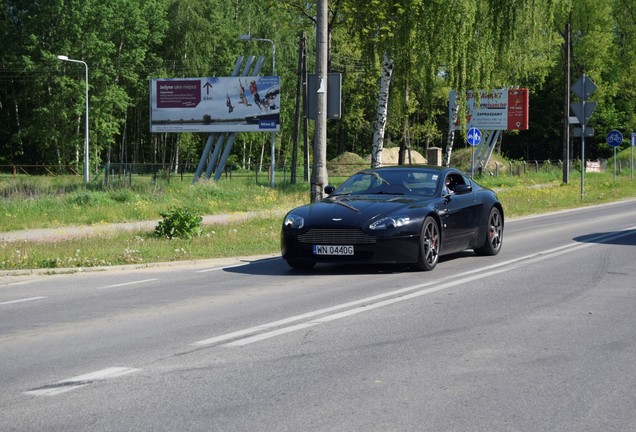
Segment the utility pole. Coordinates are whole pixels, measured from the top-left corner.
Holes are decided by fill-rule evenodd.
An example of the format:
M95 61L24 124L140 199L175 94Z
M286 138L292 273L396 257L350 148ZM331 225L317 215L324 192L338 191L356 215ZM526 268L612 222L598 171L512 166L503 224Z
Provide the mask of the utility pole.
M317 5L316 40L316 75L318 88L316 98L316 116L314 136L314 152L313 169L311 175L310 197L312 203L318 201L322 198L324 188L328 182L328 177L326 167L327 111L327 86L328 72L327 68L328 52L328 0L318 0Z
M306 110L308 97L307 88L307 52L306 39L305 41L303 53L302 69L301 73L302 79L302 104L303 108L302 125L303 130L302 134L303 138L303 157L304 161L303 170L303 181L308 183L311 169L310 160L310 146L308 132L309 120L306 114Z

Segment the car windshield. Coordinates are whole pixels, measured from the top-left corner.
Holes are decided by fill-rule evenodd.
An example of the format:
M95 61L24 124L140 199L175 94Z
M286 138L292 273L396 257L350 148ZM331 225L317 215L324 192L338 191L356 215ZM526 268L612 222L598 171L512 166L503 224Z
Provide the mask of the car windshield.
M397 169L393 170L365 171L355 174L344 182L333 194L338 195L381 194L393 194L397 195L414 194L429 196L433 196L435 192L439 175L437 172L432 172L421 170L414 170Z

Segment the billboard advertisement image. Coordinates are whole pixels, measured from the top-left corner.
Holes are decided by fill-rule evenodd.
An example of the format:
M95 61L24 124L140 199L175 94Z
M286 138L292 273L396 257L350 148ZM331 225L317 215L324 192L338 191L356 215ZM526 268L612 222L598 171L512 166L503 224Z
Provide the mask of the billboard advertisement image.
M528 130L528 90L524 88L512 89L503 88L489 91L482 91L477 95L472 91L466 92L466 122L467 128L473 127L488 130ZM456 91L450 91L449 116L451 120L456 107ZM459 128L460 121L455 123Z
M280 77L241 76L237 77L176 78L152 79L150 83L150 116L151 132L275 132L280 130Z

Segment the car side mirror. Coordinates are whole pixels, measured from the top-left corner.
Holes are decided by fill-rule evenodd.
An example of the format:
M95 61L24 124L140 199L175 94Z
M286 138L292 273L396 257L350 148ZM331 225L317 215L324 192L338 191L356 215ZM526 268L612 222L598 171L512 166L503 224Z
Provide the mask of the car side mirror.
M327 185L324 189L324 190L327 195L331 195L335 190L336 188L332 185Z
M459 195L460 194L464 194L468 193L472 191L472 185L468 184L462 184L460 185L455 185L454 189L454 193Z

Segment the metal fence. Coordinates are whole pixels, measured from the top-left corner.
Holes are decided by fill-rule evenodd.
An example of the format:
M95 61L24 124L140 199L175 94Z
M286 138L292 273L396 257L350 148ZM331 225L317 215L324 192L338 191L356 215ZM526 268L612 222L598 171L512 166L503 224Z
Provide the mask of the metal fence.
M162 163L111 163L91 172L90 180L94 183L102 183L109 186L124 186L132 184L135 177L141 176L152 181L182 181L193 182L195 166L184 165L175 170L173 165ZM515 160L505 163L491 162L487 168L480 166L475 167L475 174L498 176L525 176L533 173L563 171L563 162L559 160ZM82 168L75 165L0 165L0 177L32 176L82 176ZM225 168L222 178L228 179L237 178L253 179L257 184L267 184L271 174L269 164L255 164L246 166L229 165ZM360 163L352 164L328 162L327 167L330 176L339 177L346 177L369 166ZM286 162L276 167L274 174L277 183L289 183L291 179L291 168ZM613 161L600 160L596 161L588 161L586 171L609 171L614 169ZM303 170L303 164L299 164L296 174L297 183L310 179L310 173ZM633 166L631 161L617 160L615 169L619 172L629 170ZM569 160L570 170L581 171L581 160ZM467 172L471 171L469 166Z
M143 176L154 182L161 181L169 182L172 181L183 181L192 182L195 174L196 166L183 166L177 169L169 164L114 164L106 164L98 178L103 177L103 181L105 185L131 185L134 177ZM240 168L235 165L227 165L224 170L222 177L227 179L238 178L253 178L256 183L267 183L270 176L269 165L264 164L258 167L252 167ZM284 171L282 181L288 181L287 167L283 167ZM274 173L278 176L281 174Z
M30 175L39 176L43 175L48 176L71 175L81 175L82 170L75 165L20 165L12 164L10 165L0 165L0 175L9 175L15 177L19 175Z

